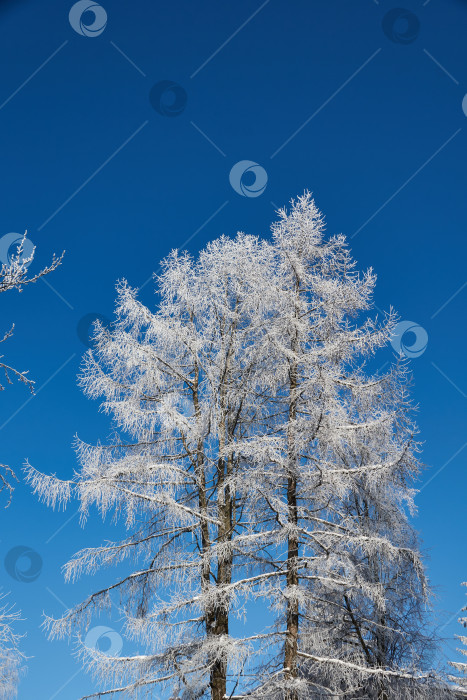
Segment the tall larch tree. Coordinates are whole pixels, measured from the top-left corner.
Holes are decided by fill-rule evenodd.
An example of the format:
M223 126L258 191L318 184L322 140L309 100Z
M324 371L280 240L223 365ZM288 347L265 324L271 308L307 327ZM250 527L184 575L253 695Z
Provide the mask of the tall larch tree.
M166 687L171 697L225 699L229 674L242 667L248 648L229 634L230 604L242 587L241 571L248 570L250 542L258 550L257 533L252 533L244 507L249 488L235 444L262 419L261 401L256 394L263 381L264 348L262 340L266 333L268 302L265 291L274 269L270 247L254 238L240 235L233 242L225 237L209 245L196 261L175 251L164 263L158 282L159 304L154 313L137 301L136 292L123 283L118 286L118 304L112 329L97 328L95 350L88 352L80 382L88 396L102 399L101 409L113 417L117 435L107 444L91 446L78 441L77 447L81 468L72 481L62 482L29 469L29 480L45 500L53 505L76 494L84 515L94 503L104 516L111 510L125 521L129 536L122 541L78 553L65 569L69 580L104 566L114 566L133 555L140 567L91 596L59 620L46 620L52 636L66 636L73 630L87 628L91 614L111 605L111 594L116 592L125 615L127 636L146 645L148 654L111 659L95 650L82 649L86 664L104 681L121 683L108 691L135 695L142 688Z
M269 553L274 552L269 565L268 590L257 593L270 602L276 623L264 637L268 652L261 681L248 688L252 697L299 699L330 696L388 698L389 689L397 686L397 697L441 697L446 689L427 671L423 671L429 637L423 633L423 609L429 594L416 537L410 527L407 515L413 510L413 484L420 467L404 366L395 365L385 376L368 370L377 350L388 345L397 318L391 311L380 323L370 317L375 277L371 270L362 275L357 274L343 235L324 239L322 217L308 193L293 203L290 212L282 210L273 230L277 308L269 326L272 403L268 450L261 449L267 435L252 435L248 453L251 463L257 462L259 476L251 481L258 486L253 522L268 522Z

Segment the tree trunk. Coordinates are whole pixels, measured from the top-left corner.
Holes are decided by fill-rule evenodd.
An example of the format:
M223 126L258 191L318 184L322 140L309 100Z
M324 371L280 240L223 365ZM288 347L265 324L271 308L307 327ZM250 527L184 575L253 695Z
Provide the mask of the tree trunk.
M201 585L203 592L207 591L211 583L211 559L210 552L211 544L207 519L208 511L208 503L206 487L206 478L204 462L203 440L199 439L197 447L197 453L196 464L198 484L198 500L200 512L204 517L200 522L201 536L201 555L203 560L201 572ZM226 676L226 671L221 663L215 662L211 670L210 679L211 694L212 700L220 700L224 697L226 686L225 680ZM208 637L214 634L219 634L216 612L212 609L206 609L205 616L206 633ZM193 385L193 399L196 418L200 419L199 393L199 368L195 362L195 379Z
M284 668L287 669L286 676L291 679L295 678L297 674L297 663L299 618L298 601L288 599L287 603L286 624L286 633L284 663ZM295 535L290 535L288 540L287 573L286 582L289 589L298 585L297 561L298 553L298 537ZM290 524L297 525L297 499L296 492L297 484L294 476L290 476L288 480L287 497ZM298 695L294 692L288 694L288 700L296 700Z
M286 623L286 632L284 658L285 677L291 680L297 677L297 665L299 622L299 609L298 602L295 598L295 589L298 585L298 555L299 545L297 529L298 522L297 503L297 465L295 437L297 410L297 394L298 377L297 362L295 358L291 362L289 373L289 384L290 398L288 416L288 443L287 447L288 469L287 493L288 523L294 528L288 539L286 585L288 590L294 588L293 599L287 598ZM296 356L298 349L297 330L296 330L290 347ZM299 700L296 691L289 691L286 700ZM299 296L299 283L297 279L296 286L296 295ZM297 320L299 315L297 302L296 313Z
M226 459L222 458L218 459L217 478L218 516L219 524L217 542L221 544L232 542L232 517L233 511L231 491L229 485L224 482L232 475L233 467L232 454ZM225 658L217 658L211 670L210 684L212 700L224 700L227 696L227 662ZM229 602L221 592L219 603L214 612L214 624L212 634L219 636L227 636L229 632ZM217 587L221 589L231 583L232 577L232 551L229 549L217 557ZM232 438L230 434L230 423L227 414L227 408L224 404L224 384L220 391L220 402L223 419L220 424L219 447L219 453L223 454L226 442ZM227 375L229 357L227 355L226 370Z
M224 700L227 696L227 664L225 660L221 659L217 659L215 662L211 671L211 678L210 682L211 690L211 696L212 700ZM228 635L228 611L223 610L218 612L217 611L214 629L214 634L219 635Z
M218 533L218 543L224 543L230 541L232 536L232 505L229 488L225 486L225 475L229 474L231 458L225 463L224 459L219 459L218 472L218 496L219 500L218 515L220 522ZM223 700L227 695L227 661L218 658L215 662L211 671L211 694L212 700ZM221 593L220 605L214 612L215 619L212 634L220 636L229 635L229 617L228 602ZM232 554L230 552L218 559L217 576L217 586L221 588L231 583L232 569Z

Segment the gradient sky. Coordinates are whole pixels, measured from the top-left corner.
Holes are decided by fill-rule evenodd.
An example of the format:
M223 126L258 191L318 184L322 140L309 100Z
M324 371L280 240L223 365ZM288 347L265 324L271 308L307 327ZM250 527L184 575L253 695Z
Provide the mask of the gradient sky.
M108 422L75 386L90 314L112 315L115 280L124 277L134 286L143 286L172 247L186 247L194 254L215 236L241 231L268 236L275 209L308 188L325 214L328 232L348 234L360 270L372 265L378 276L375 304L382 310L394 306L403 321L413 322L419 335L407 332L402 342L421 354L411 360L426 469L419 486L417 527L427 552L429 576L436 591L435 610L445 641L444 656L454 658L458 611L466 601L461 582L467 579L465 497L467 485L466 377L466 199L467 93L467 0L404 0L403 10L384 0L244 0L234 3L180 1L101 0L92 37L86 28L96 17L89 11L69 24L70 1L0 0L0 144L1 196L0 257L7 255L6 234L27 230L38 251L31 273L65 249L64 264L43 283L1 297L1 332L15 322L15 335L1 350L20 369L29 369L37 390L32 399L23 385L7 387L0 400L0 460L19 470L26 456L36 468L68 478L74 469L73 435L90 442L107 436ZM64 642L47 642L40 626L42 611L55 616L112 577L112 571L83 579L78 585L64 584L60 568L76 550L114 537L114 528L93 516L82 530L73 506L65 512L55 513L38 503L25 485L18 484L11 507L2 512L0 552L2 588L23 612L23 650L31 659L19 692L19 700L75 700L95 687L73 658L73 647ZM228 181L231 168L242 159L258 164L256 187L268 182L258 196L241 196ZM31 578L25 582L28 559L14 560L20 545L37 553ZM140 292L142 301L153 304L153 286L149 281ZM233 184L255 188L252 172ZM393 347L380 354L381 366L393 359ZM118 618L108 623L118 633Z

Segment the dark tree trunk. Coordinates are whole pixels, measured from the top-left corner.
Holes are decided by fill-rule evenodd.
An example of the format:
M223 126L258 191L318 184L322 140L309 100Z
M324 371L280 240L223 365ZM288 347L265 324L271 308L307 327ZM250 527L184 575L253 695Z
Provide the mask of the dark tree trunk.
M288 523L293 527L293 531L288 538L287 567L286 582L287 588L296 587L299 581L298 572L298 563L299 543L297 529L298 522L297 503L297 465L295 435L295 423L297 415L297 399L296 395L298 382L298 374L296 358L291 361L289 372L289 383L290 399L288 415L288 436L287 440L288 462L287 500L288 514ZM285 677L291 680L296 678L297 672L298 639L299 631L299 610L298 601L287 599L286 630L284 660ZM295 333L291 346L293 352L298 353L298 339ZM299 700L296 691L289 691L286 700ZM299 286L297 279L296 292L298 297ZM298 307L296 313L298 319Z

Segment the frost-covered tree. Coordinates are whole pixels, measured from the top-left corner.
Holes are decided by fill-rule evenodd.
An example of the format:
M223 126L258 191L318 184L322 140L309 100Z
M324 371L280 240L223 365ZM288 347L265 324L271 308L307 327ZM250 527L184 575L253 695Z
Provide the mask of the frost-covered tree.
M385 697L386 678L398 679L399 698L403 682L420 690L420 697L433 697L432 685L419 677L418 665L425 652L426 639L417 627L426 597L427 588L416 539L408 524L406 510L413 508L411 484L419 469L414 426L410 418L404 369L394 368L385 376L371 376L366 367L377 349L388 343L396 320L392 313L379 325L367 317L358 325L357 316L371 308L375 278L371 270L359 277L342 236L324 239L322 218L309 194L295 201L290 212L282 211L273 231L276 276L269 283L275 286L276 310L268 326L271 400L268 432L253 434L247 442L253 491L258 484L255 503L249 503L255 528L264 523L270 561L263 563L268 571L267 586L253 590L252 594L270 601L276 616L276 625L262 637L270 655L261 684L251 687L253 697L288 698L328 697L332 694L360 697Z
M23 658L19 648L19 642L20 636L14 632L14 622L19 619L19 613L15 611L13 606L3 605L0 608L0 698L10 698L16 696L16 690ZM34 275L28 276L28 268L34 257L34 247L28 256L24 251L26 239L25 234L18 245L16 250L0 268L0 293L13 290L21 292L24 287L51 272L60 264L62 257L58 258L54 256L50 264ZM19 371L4 360L4 356L0 354L0 370L4 376L4 381L10 385L14 378L23 383L33 392L34 383L28 376L27 371ZM13 470L9 465L0 464L0 493L7 492L6 508L10 504L14 487L12 481L17 479ZM0 337L0 343L4 342L13 335L13 326ZM6 387L0 381L0 392Z
M110 583L58 619L45 620L51 636L65 637L88 628L93 614L112 607L116 593L128 638L145 647L145 652L114 659L80 645L85 664L107 684L97 695L164 691L169 698L266 698L273 700L301 700L307 698L431 698L442 692L421 668L423 635L416 625L428 592L417 542L408 520L413 498L412 483L418 472L416 430L410 415L405 368L397 365L383 375L368 370L377 350L388 344L396 319L392 312L380 322L369 317L375 280L371 270L359 276L342 235L325 239L322 217L308 193L280 213L270 242L239 234L235 240L222 237L203 250L197 260L175 252L168 257L157 280L159 299L154 311L141 304L126 283L119 284L115 322L109 330L97 324L94 349L87 353L80 382L88 397L101 399L101 409L112 418L116 434L105 444L76 443L80 468L69 482L46 476L28 466L28 477L38 495L53 507L77 496L84 518L94 504L103 516L112 511L129 531L125 539L79 552L65 567L68 580L112 566ZM257 630L249 623L248 634L233 636L232 620L245 615L253 604L266 611Z
M467 663L461 662L449 662L451 666L455 668L462 675L458 677L452 677L452 679L460 689L464 690L467 696ZM467 647L467 636L461 635L456 635L456 638L460 640L463 645ZM458 621L465 629L467 626L467 617L463 616ZM467 656L467 648L460 648L458 651L465 656ZM463 608L463 612L467 612L467 606ZM463 582L462 585L467 586L467 582Z
M11 606L3 605L0 608L0 698L7 700L16 696L21 668L24 658L20 650L20 636L14 632L14 626L16 621L20 619L19 613Z
M95 350L86 357L81 383L87 395L103 399L101 408L113 417L118 434L109 444L93 446L77 443L81 469L72 482L61 482L29 470L29 477L37 491L52 505L77 493L84 514L95 503L104 516L111 509L124 519L129 533L125 540L79 553L65 568L68 579L135 557L140 567L93 595L61 619L46 621L53 635L65 635L89 620L89 614L111 604L110 594L119 594L128 636L146 644L149 654L111 660L95 651L82 650L88 665L106 678L120 678L122 693L165 683L174 697L199 698L207 693L215 700L225 698L228 672L243 663L248 648L229 636L229 614L231 602L241 590L242 571L248 568L252 538L255 553L262 545L257 533L249 536L250 524L244 506L249 487L235 444L261 420L264 349L262 340L267 332L268 280L274 272L270 247L253 238L240 235L235 241L223 238L208 246L196 262L187 255L170 254L159 280L159 306L154 313L137 301L136 292L123 283L119 285L116 319L110 331L98 326Z

